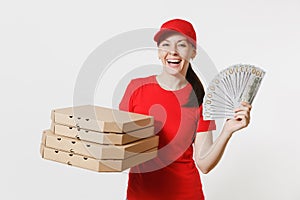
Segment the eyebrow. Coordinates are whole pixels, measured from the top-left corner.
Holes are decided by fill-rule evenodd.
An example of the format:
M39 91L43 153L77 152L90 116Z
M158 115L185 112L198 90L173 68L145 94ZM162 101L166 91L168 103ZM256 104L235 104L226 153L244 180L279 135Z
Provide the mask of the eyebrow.
M188 42L188 40L186 39L182 39L177 41L178 42L184 41ZM165 41L170 42L170 41L166 39L161 42Z

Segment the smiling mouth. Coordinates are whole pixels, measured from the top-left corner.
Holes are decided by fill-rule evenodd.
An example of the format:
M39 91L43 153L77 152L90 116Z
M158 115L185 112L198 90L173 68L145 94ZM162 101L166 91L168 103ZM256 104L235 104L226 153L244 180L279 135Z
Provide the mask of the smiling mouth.
M176 59L169 59L166 61L170 64L179 64L181 61L182 60Z

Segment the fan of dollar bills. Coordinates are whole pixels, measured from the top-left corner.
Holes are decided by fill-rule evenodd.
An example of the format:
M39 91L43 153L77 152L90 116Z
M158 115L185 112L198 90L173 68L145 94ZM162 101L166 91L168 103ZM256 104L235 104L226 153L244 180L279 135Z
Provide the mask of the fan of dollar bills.
M241 101L245 101L252 104L254 98L260 86L262 80L266 72L259 68L252 65L244 64L238 64L229 67L219 72L209 84L204 98L203 105L203 116L205 120L211 120L219 118L234 118L234 109L240 105Z

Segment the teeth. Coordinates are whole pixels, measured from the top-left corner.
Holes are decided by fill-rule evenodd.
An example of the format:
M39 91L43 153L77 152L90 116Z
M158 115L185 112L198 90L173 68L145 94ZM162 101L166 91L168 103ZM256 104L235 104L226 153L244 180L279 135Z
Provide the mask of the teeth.
M173 59L175 60L171 59L166 60L169 62L180 62L182 60L177 60Z
M169 63L173 63L177 64L181 62L181 60L175 59L168 59L167 62Z

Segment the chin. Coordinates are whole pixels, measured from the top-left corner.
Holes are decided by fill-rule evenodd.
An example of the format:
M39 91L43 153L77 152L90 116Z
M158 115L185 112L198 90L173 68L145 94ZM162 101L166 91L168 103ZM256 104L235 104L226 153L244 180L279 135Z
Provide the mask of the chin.
M182 68L173 68L166 66L165 69L166 72L171 75L176 75L181 74Z

